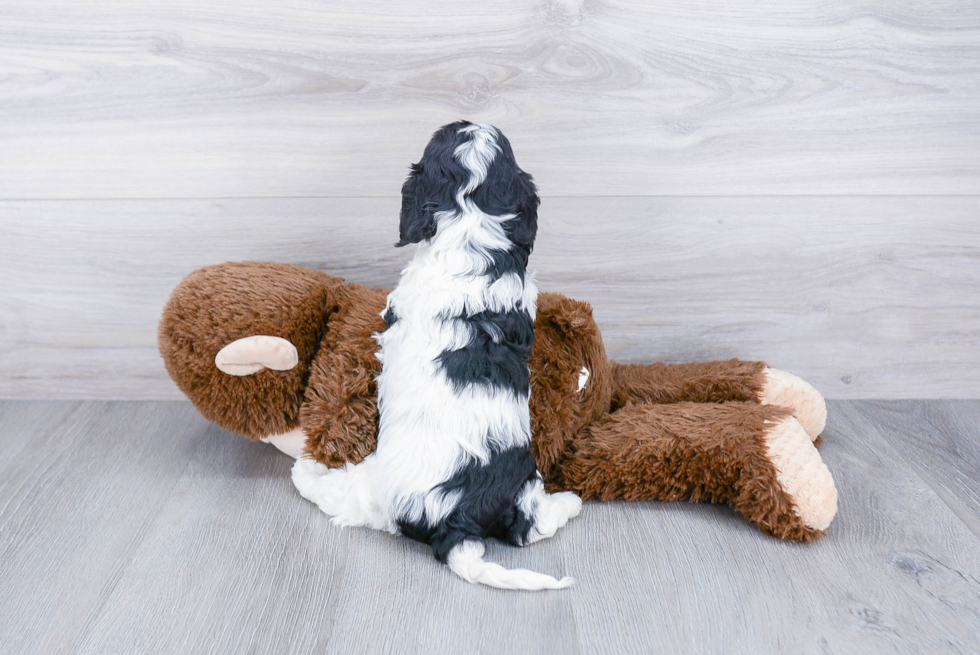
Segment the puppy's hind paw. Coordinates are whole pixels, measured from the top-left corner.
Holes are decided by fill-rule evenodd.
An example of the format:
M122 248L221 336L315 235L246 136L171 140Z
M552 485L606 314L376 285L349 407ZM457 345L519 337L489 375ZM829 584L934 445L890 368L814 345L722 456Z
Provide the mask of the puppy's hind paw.
M298 476L302 479L312 479L326 474L330 469L325 465L312 459L305 457L300 457L294 464L292 468L292 476L295 482Z
M528 544L554 536L558 530L566 525L570 519L576 517L581 512L582 502L578 496L571 492L562 492L553 494L546 494L539 500L534 512L533 521L533 526L528 536Z
M576 517L580 514L582 508L583 502L579 496L572 492L559 492L550 495L550 497L556 504L564 509L566 518L562 525L569 520Z
M343 472L335 469L331 470L324 465L311 459L302 457L297 459L292 468L291 477L295 487L302 497L314 503L325 513L331 516L339 515L344 499Z

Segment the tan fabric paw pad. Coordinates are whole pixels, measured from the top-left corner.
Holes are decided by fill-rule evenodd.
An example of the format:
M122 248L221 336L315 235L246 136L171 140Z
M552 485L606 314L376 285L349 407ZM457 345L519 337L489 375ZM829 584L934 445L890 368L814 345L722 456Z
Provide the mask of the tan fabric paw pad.
M769 458L776 470L778 480L783 489L792 499L795 512L807 527L822 531L828 527L836 514L838 497L834 481L829 470L822 460L819 453L812 443L808 434L793 416L776 423L767 422L769 429L765 438Z
M821 434L826 424L827 412L825 400L815 388L804 380L790 373L770 368L763 370L766 381L760 395L760 403L764 405L775 405L789 408L810 437L811 441Z

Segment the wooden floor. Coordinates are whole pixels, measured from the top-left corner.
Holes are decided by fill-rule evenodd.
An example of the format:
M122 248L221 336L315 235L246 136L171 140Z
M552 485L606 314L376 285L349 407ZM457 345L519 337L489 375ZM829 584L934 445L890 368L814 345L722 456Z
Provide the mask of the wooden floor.
M364 529L338 529L294 491L288 476L290 460L265 444L249 442L210 425L185 402L128 402L0 401L0 643L6 653L241 653L245 652L540 653L969 653L980 648L980 401L832 401L822 452L840 487L840 511L826 538L806 546L766 538L723 506L644 503L590 504L557 538L522 550L492 545L493 561L578 578L571 590L536 594L498 591L466 584L438 565L422 545Z

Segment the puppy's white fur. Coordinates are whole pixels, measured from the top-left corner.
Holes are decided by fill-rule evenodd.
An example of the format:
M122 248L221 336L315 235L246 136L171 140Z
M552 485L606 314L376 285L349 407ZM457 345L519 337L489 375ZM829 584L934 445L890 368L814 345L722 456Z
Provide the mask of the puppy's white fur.
M498 313L524 309L535 319L537 289L531 276L508 273L495 280L486 274L491 249L506 250L513 247L504 230L505 222L515 217L487 215L465 196L483 182L494 156L499 152L495 128L473 124L463 128L472 138L455 150L455 158L470 171L469 181L456 193L457 211L436 214L436 233L420 246L388 299L386 310L393 308L398 320L377 336L383 369L377 379L380 417L377 451L357 465L332 470L308 460L298 460L293 470L293 481L303 496L313 501L339 525L364 525L398 534L400 521L427 520L432 526L452 512L460 500L460 493L445 494L438 487L469 461L489 462L492 453L531 443L528 397L483 384L455 388L437 361L441 353L461 348L471 341L473 325L453 317L487 311ZM466 579L505 588L529 589L560 588L572 582L528 571L510 571L482 561L483 545L469 540L456 546L448 557L449 568ZM581 509L581 501L572 493L548 495L539 481L528 485L517 500L519 509L534 521L527 543L551 536Z

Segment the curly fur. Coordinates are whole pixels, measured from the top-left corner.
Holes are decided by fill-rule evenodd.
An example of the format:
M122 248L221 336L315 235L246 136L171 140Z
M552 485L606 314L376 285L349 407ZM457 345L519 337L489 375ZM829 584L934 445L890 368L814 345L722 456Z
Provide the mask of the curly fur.
M535 336L530 363L532 450L549 491L577 490L594 499L691 500L728 503L764 532L784 539L810 541L823 533L803 524L765 448L765 436L789 408L758 405L766 380L764 362L727 361L680 365L619 364L608 360L589 304L551 293L540 293L534 326ZM188 276L173 292L160 325L160 350L171 376L202 413L225 428L255 438L286 432L300 424L307 435L307 453L330 468L361 460L375 448L377 433L377 398L372 376L379 370L372 333L382 328L385 291L346 284L339 278L289 265L244 263L207 267ZM214 366L214 355L228 342L254 333L284 336L297 346L300 362L292 371L263 371L248 377L226 376ZM581 368L590 370L585 386L578 391Z

